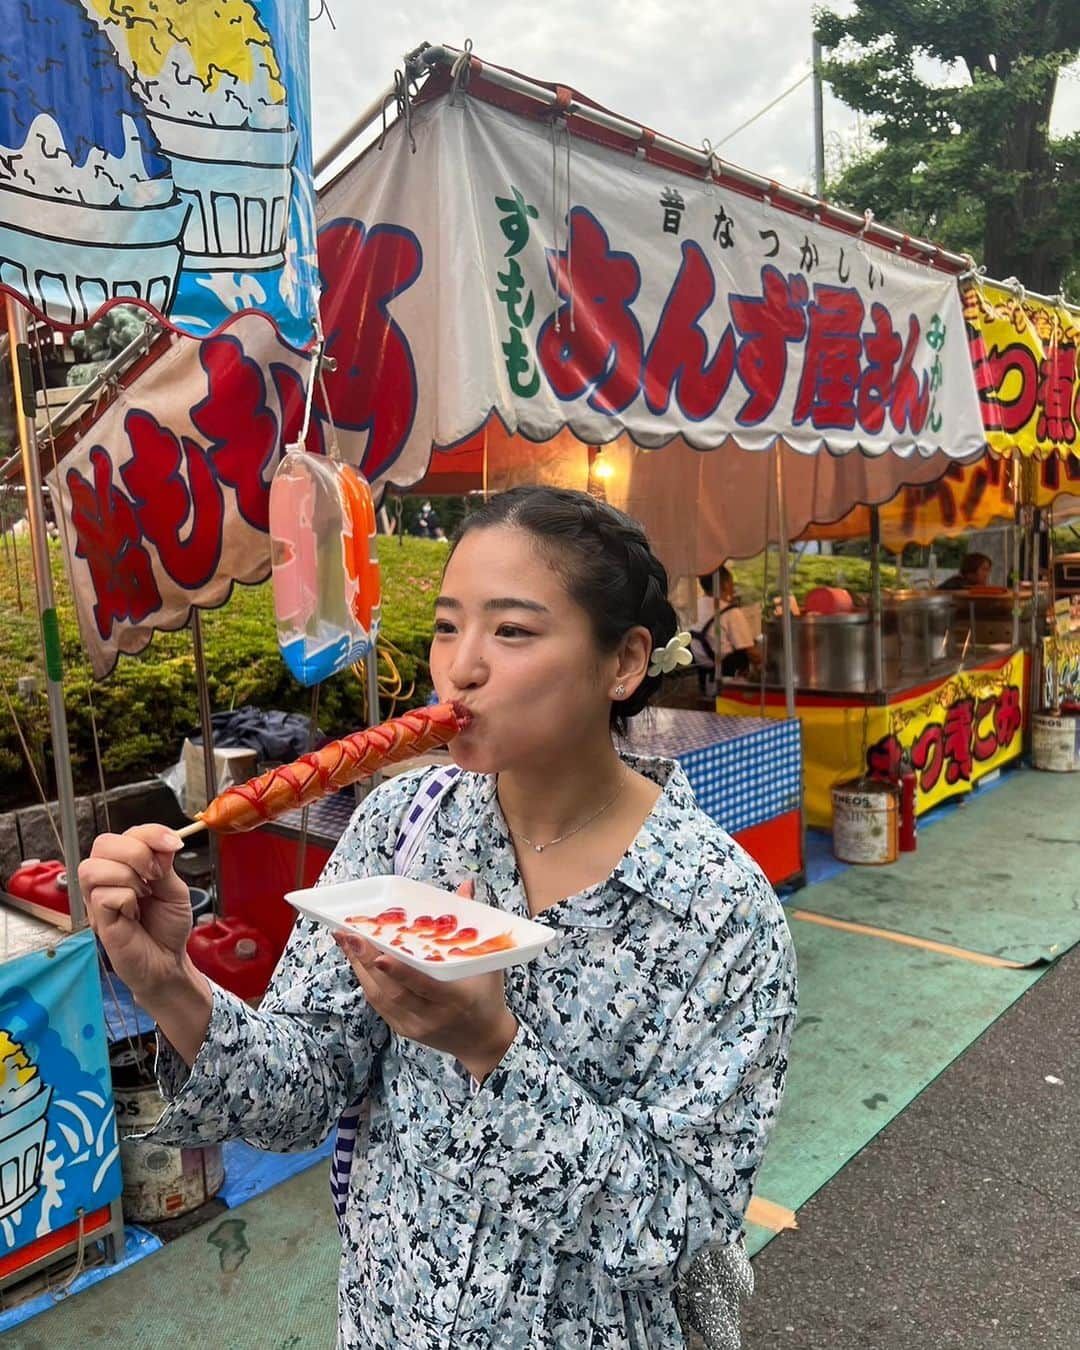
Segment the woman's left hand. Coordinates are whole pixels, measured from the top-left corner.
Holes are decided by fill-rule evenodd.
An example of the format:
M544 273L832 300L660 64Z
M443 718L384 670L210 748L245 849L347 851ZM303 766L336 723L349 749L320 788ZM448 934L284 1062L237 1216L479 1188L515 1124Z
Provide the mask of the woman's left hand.
M368 1003L396 1034L454 1056L479 1083L501 1062L517 1032L518 1023L505 1002L503 971L497 971L455 981L440 982L385 954L364 939L339 933L336 938L364 991ZM457 893L470 899L474 889L472 881L459 885Z

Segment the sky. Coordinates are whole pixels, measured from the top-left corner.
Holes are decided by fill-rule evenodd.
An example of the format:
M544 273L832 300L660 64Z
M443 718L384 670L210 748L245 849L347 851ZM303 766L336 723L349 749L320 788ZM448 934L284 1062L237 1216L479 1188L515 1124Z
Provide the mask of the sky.
M470 37L476 56L536 79L568 85L631 120L697 147L707 137L726 159L792 186L810 188L813 182L812 86L809 80L742 131L724 140L811 69L811 0L757 0L756 4L704 3L700 0L505 0L499 5L490 0L414 0L409 6L328 0L311 30L313 133L316 159L391 82L402 55L423 41L460 47ZM827 162L833 165L842 145L850 147L860 136L857 116L825 90L824 120ZM1063 75L1051 125L1057 133L1080 131L1080 63Z

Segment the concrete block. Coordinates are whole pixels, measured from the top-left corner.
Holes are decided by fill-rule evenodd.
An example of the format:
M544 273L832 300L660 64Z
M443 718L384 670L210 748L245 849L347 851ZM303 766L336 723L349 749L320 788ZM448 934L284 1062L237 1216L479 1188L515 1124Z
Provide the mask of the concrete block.
M22 809L16 813L18 831L22 858L61 859L62 855L45 807L41 805ZM78 835L78 850L81 858L88 855L95 833L95 814L92 800L88 796L75 799L75 812ZM59 814L56 802L50 804L49 810L59 830Z
M16 870L21 860L18 831L15 812L0 813L0 887L5 886L12 872Z

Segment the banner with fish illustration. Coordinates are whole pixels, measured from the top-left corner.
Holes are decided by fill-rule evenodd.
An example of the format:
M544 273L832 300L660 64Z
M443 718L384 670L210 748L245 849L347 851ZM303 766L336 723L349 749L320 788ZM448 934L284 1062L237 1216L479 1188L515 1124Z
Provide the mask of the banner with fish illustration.
M88 1233L101 1226L101 1211L120 1195L122 1183L95 938L88 930L65 937L48 950L32 951L0 965L0 1275L11 1266L14 1253L38 1243L42 1252L55 1248L58 1238L75 1241L81 1215Z
M34 311L59 326L83 326L113 302L142 302L176 328L198 336L210 335L242 310L261 310L292 346L310 346L317 298L310 136L307 8L285 0L76 0L0 0L4 39L0 52L0 287L25 300Z
M1080 453L1080 312L1027 296L1019 286L1011 290L987 283L966 285L963 295L964 312L971 337L971 355L988 441L994 451L1005 456L1014 452L1026 457L1068 456Z

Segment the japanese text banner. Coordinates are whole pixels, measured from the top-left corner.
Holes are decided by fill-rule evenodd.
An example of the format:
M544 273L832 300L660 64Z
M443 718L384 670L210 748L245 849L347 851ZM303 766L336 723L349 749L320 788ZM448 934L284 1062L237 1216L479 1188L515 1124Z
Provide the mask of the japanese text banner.
M938 538L954 536L1013 520L1016 502L1009 462L987 454L973 465L952 464L943 476L931 484L906 486L889 502L880 508L881 540L888 550L898 554L909 542L927 546ZM1080 514L1080 456L1050 457L1032 466L1036 471L1032 483L1030 504L1044 509L1053 504L1055 521L1060 522ZM839 540L868 537L871 531L870 511L861 506L836 523L812 526L804 532L806 538Z
M323 306L324 329L354 354L381 359L364 468L369 478L408 484L423 476L431 446L454 446L482 426L493 410L511 433L546 442L566 427L585 444L604 444L622 433L651 448L680 435L693 449L716 449L730 436L746 449L764 449L780 437L800 451L974 454L985 444L955 279L866 242L716 185L665 170L574 137L552 144L550 130L468 97L422 105L412 118L415 153L401 126L392 128L383 151L370 150L322 197L319 213L337 234L342 266L363 266L370 278L365 308L334 320Z
M1080 450L1080 370L1076 359L1080 340L1080 318L1073 311L987 284L966 286L963 297L964 311L971 333L972 360L988 443L1003 456L1016 452L1026 457L1069 456Z
M975 782L1021 755L1026 701L1024 655L1020 652L990 659L886 706L862 706L825 697L801 696L799 710L804 750L804 809L808 825L819 828L832 827L832 789L866 774L896 780L903 757L909 758L917 777L916 810L921 813L952 797L970 792ZM717 712L733 716L758 711L760 695L732 684L717 699ZM782 697L769 696L761 712L770 719L786 718Z
M106 676L120 654L142 651L157 630L173 630L187 624L192 604L209 609L226 601L235 582L254 583L270 576L269 485L283 445L297 436L302 425L307 358L287 348L261 316L245 315L226 332L197 343L176 337L166 353L118 397L47 479L62 519L61 539L83 642L96 678Z
M316 298L308 77L307 9L284 0L123 0L24 0L4 5L4 43L0 55L0 284L57 325L83 326L110 302L140 300L177 328L201 336L219 329L240 310L257 309L269 315L289 342L302 347L312 342Z

